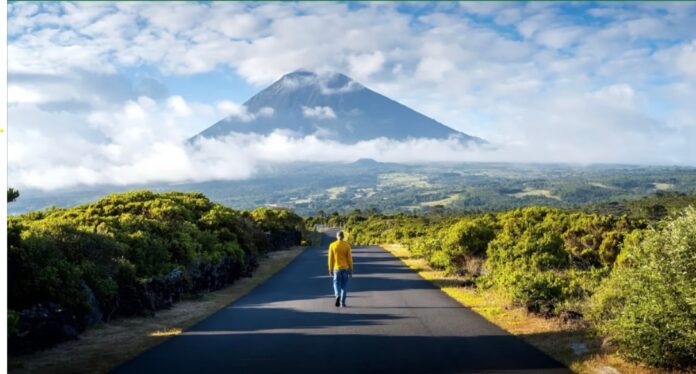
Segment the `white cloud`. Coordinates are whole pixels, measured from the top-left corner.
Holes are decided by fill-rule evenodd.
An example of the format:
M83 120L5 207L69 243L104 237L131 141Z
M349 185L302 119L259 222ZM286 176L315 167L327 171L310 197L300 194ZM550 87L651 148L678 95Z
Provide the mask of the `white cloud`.
M254 120L257 118L269 118L274 116L275 112L274 108L268 107L264 107L255 113L250 113L245 105L236 103L228 100L224 100L219 102L218 102L216 106L219 111L225 116L238 119L244 122L249 122Z
M185 101L181 96L172 96L167 100L167 104L169 108L173 110L176 115L180 117L187 117L191 115L192 111Z
M310 107L302 106L302 111L304 116L308 118L325 119L335 119L336 115L332 108L327 106L322 106Z
M256 115L258 117L264 118L268 118L273 117L275 113L275 109L270 107L264 107L260 108Z
M635 109L636 101L635 103L636 95L635 91L629 84L615 84L613 85L603 87L590 94L591 97L602 103L619 106L631 109Z
M247 109L244 105L236 103L232 101L228 100L224 100L217 103L217 108L224 114L228 116L237 117L243 117L247 116Z
M373 53L368 53L348 56L348 63L350 74L357 79L365 79L381 70L385 61L384 55L380 51L376 51Z
M677 66L683 71L687 74L693 77L696 77L696 39L689 44L683 45L680 49L676 62Z
M35 103L43 101L42 93L23 86L10 84L7 88L8 102L11 103Z
M287 163L300 161L351 162L361 158L371 158L385 162L413 163L419 162L507 161L513 156L517 162L547 162L550 153L557 153L555 160L571 162L591 162L608 157L619 163L634 152L633 147L641 147L646 144L631 144L631 138L611 141L622 145L621 152L596 153L578 148L539 147L528 144L501 147L495 150L479 148L472 144L464 145L455 139L440 140L428 139L397 141L381 138L348 145L329 140L323 140L313 135L299 138L279 131L266 136L254 134L231 134L225 137L212 139L200 138L192 145L183 141L154 139L149 133L138 134L151 142L145 147L135 147L130 140L126 143L103 145L76 142L68 143L72 153L84 152L97 158L88 163L68 163L47 159L30 167L10 168L10 178L15 186L37 188L47 190L83 185L110 184L120 185L142 183L246 179L255 176L263 166L274 163ZM652 144L656 152L676 144ZM48 139L32 138L32 145L37 146ZM31 151L22 149L21 155L28 155ZM684 160L662 159L668 162L679 162Z

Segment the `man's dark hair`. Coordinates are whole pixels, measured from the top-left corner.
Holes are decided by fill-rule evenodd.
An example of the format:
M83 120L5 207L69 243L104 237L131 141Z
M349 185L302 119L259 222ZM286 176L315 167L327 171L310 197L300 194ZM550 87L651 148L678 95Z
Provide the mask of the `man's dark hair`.
M338 231L337 235L337 239L342 240L345 238L345 235L343 231Z

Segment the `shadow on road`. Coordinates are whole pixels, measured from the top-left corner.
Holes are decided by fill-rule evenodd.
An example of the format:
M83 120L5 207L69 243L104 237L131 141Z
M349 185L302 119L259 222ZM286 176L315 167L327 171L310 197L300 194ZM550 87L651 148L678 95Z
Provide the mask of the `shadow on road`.
M363 313L357 314L343 311L339 313L335 312L303 311L285 308L228 307L228 309L215 315L192 328L191 331L226 331L230 332L284 329L325 328L370 325L379 324L384 321L398 319L403 317L385 314L367 314ZM234 321L233 325L229 321Z
M487 372L569 373L568 369L517 338L510 336L439 337L367 335L321 335L277 333L247 333L230 335L192 335L180 336L167 343L168 350L151 350L149 360L131 361L117 372L143 372L149 369L156 369L161 372L198 372L205 366L204 372L215 372L217 368L224 368L224 372L263 373L325 373L328 367L331 373L442 373ZM179 351L186 356L172 357L170 353ZM145 366L146 362L157 363L152 366Z

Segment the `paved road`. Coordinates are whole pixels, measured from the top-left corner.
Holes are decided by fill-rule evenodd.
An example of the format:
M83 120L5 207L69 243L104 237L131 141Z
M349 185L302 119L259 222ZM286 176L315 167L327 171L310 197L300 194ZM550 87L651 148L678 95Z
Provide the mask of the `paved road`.
M415 273L386 251L377 247L362 247L353 249L356 274L349 285L348 308L335 308L330 279L326 273L326 246L306 250L284 269L249 294L183 333L148 351L116 369L117 373L449 373L493 372L566 373L567 369L533 347L499 329L478 315L461 306Z

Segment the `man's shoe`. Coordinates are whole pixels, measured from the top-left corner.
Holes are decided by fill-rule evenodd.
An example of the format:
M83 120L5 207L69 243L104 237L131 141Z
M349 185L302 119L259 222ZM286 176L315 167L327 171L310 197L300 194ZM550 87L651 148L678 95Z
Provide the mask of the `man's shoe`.
M337 296L335 299L335 306L338 307L340 306L340 296Z
M343 304L340 306L344 308L348 306L344 303L345 304Z

